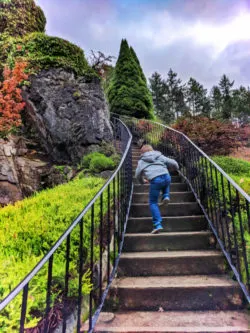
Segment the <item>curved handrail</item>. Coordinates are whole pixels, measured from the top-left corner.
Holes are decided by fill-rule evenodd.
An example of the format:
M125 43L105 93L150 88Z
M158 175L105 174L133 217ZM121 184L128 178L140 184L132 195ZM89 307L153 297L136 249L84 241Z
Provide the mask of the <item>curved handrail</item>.
M180 135L184 138L195 148L207 159L216 167L218 171L223 174L223 175L245 198L247 200L250 202L250 196L236 183L235 182L229 175L225 173L223 169L215 162L203 151L191 140L183 133L170 127L157 122L150 120L146 120L157 125L168 129L169 130L179 134ZM116 114L114 115L119 116L122 118L134 119L138 120L139 119L127 116L122 115L122 116Z
M250 202L250 197L234 180L215 162L203 151L191 140L183 133L168 126L155 122L152 121L152 123L154 123L168 129L181 135L182 136L195 148L207 159L216 167L218 171L223 174L223 175L245 198L247 200Z
M250 278L248 246L244 231L250 232L250 196L216 163L183 133L170 127L151 120L141 119L134 118L122 115L121 118L131 126L132 132L145 142L151 144L157 149L163 149L164 152L172 154L183 164L183 172L180 172L190 187L211 229L214 234L221 249L226 258L229 265L247 300L250 304ZM169 146L165 138L165 133L162 129L168 130L171 134L170 138L166 133L166 139L169 140ZM140 121L144 122L141 125Z
M99 191L76 218L68 228L63 234L57 241L50 250L39 262L32 270L0 303L0 311L2 310L27 286L32 279L44 266L51 259L53 255L59 247L67 238L75 227L77 226L84 216L94 204L102 195L103 193L110 185L121 170L126 159L127 158L131 148L132 136L127 126L119 119L114 118L119 121L126 131L128 138L124 152L120 162L114 173L112 175Z

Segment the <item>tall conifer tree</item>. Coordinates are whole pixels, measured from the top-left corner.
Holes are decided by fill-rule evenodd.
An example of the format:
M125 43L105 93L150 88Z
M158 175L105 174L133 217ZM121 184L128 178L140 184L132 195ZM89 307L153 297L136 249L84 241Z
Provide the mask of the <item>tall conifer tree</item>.
M146 82L143 78L144 75L135 52L130 49L125 38L121 42L120 53L116 64L115 71L108 90L108 98L110 106L110 111L115 113L132 116L139 118L153 119L153 108L152 97L147 86Z

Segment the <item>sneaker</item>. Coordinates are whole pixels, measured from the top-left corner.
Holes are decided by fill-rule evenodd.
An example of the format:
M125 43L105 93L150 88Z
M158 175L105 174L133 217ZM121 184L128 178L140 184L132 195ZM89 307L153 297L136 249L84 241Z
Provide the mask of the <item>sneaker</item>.
M167 197L163 199L162 200L159 204L159 206L167 206L169 204L170 200L170 199L171 198Z
M157 226L159 227L155 227L152 231L151 234L157 234L164 229L163 228L162 226Z

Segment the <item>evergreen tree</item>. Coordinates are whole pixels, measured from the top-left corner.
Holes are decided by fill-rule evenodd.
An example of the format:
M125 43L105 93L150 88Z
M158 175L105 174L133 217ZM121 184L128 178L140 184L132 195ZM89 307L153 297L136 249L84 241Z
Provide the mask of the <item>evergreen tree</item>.
M191 79L188 81L187 94L187 99L191 113L193 116L200 115L210 115L210 111L211 107L210 108L210 103L207 97L207 90L203 88L203 86L197 81L193 78L189 78Z
M149 79L149 87L153 98L154 110L155 114L160 118L164 120L167 107L167 102L165 96L167 88L165 81L164 81L159 73L156 72L152 74L152 75Z
M235 89L232 94L233 104L233 116L238 117L241 121L245 122L250 114L250 90L242 86L240 86L239 89Z
M177 118L181 115L187 111L187 109L184 96L184 88L181 84L182 81L178 78L177 77L177 73L175 72L170 68L167 79L166 83L167 87L167 96L166 96L170 110L169 111L170 114L172 114L172 119Z
M222 109L222 95L220 90L218 86L213 86L211 92L210 96L212 109L213 111L212 113L213 117L218 118L216 119L222 118L222 113L221 115Z
M223 119L227 119L231 118L233 110L232 90L231 88L233 87L234 83L234 81L230 82L229 78L224 74L221 79L219 83L219 85L222 97L222 117Z
M113 77L112 77L108 91L108 98L111 112L126 115L133 116L140 118L153 119L153 108L152 97L146 83L142 77L142 70L140 70L139 65L132 53L127 42L124 38L121 42L120 50Z
M147 82L146 78L141 67L139 60L133 48L130 45L130 49L131 55L137 64L140 72L140 75L143 81L146 82Z

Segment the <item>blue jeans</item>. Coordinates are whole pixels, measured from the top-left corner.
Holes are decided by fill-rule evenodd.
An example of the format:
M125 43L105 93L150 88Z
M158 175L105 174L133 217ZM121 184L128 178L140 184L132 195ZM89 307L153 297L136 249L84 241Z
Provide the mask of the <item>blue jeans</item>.
M162 219L159 208L158 203L160 192L162 192L162 199L169 198L170 186L171 181L171 177L169 174L166 174L158 176L151 180L150 184L149 197L149 202L151 214L152 214L153 222L154 227L157 227L161 225Z

